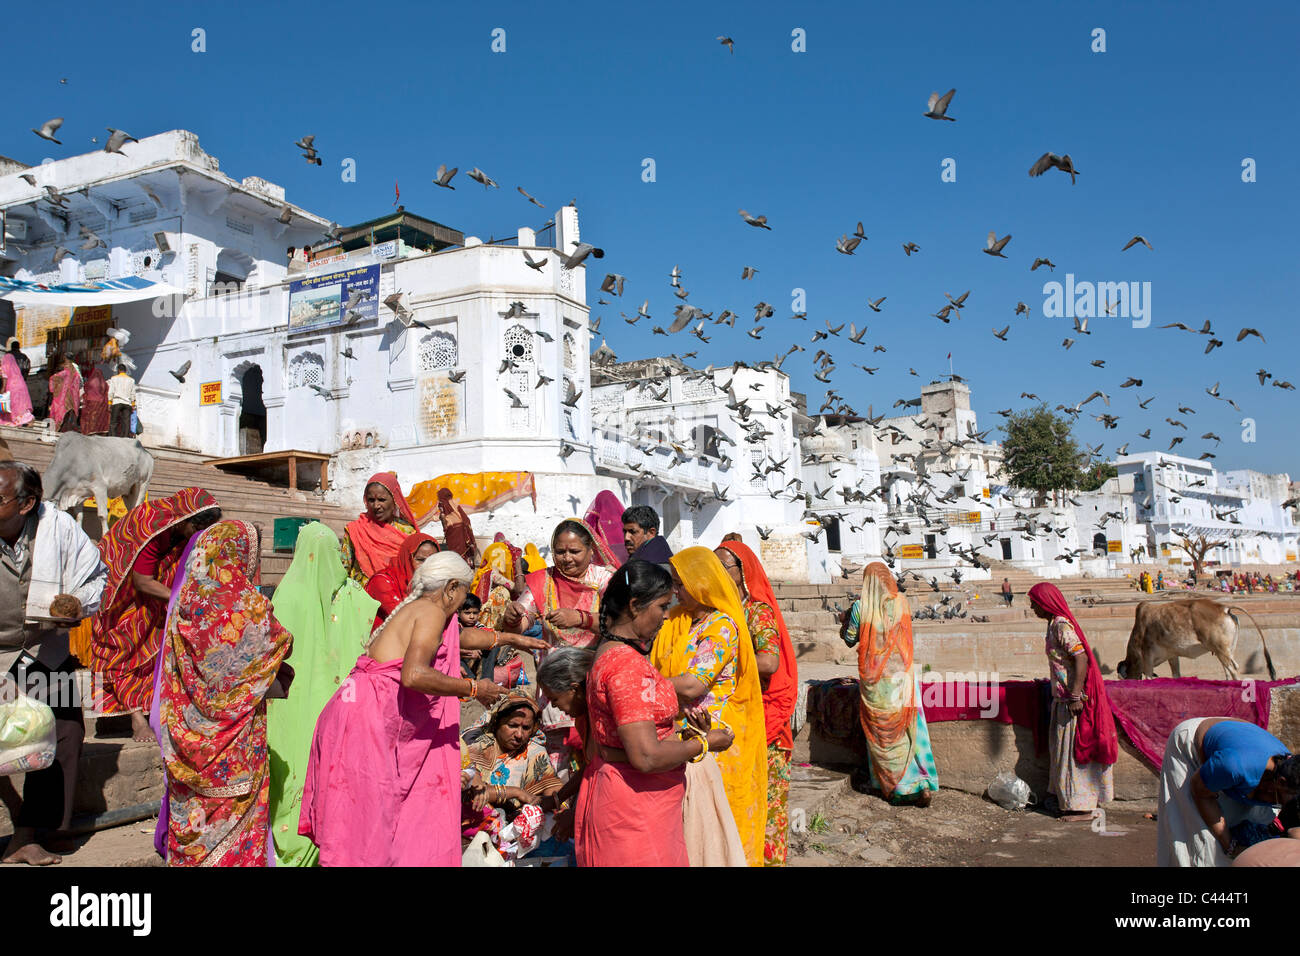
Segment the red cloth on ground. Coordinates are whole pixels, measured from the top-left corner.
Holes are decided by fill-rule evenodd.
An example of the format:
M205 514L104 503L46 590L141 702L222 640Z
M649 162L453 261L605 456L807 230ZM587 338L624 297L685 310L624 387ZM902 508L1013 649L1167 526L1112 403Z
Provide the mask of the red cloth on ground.
M781 643L778 668L763 693L763 702L768 745L775 743L788 750L794 749L791 720L797 701L799 688L795 653L784 618L768 578L757 556L747 545L733 541L725 541L720 546L731 551L741 563L742 576L750 598L768 605L775 613Z
M995 712L985 718L980 702L980 686L964 681L927 682L923 680L921 697L927 723L984 719L1027 727L1033 731L1036 749L1039 748L1042 729L1041 682L1032 680L1002 681L997 686L996 700L990 703L990 709L995 708ZM957 701L965 701L965 705L957 705Z
M1297 678L1273 682L1255 681L1246 686L1240 681L1201 680L1194 678L1158 678L1146 680L1109 681L1106 686L1115 719L1139 753L1157 770L1161 767L1168 736L1179 722L1195 717L1220 716L1242 719L1268 729L1272 688L1295 683ZM1243 699L1253 695L1253 700ZM1248 686L1252 693L1245 693Z
M1116 761L1118 753L1118 737L1114 719L1098 665L1082 629L1078 624L1059 588L1049 582L1039 582L1027 592L1031 603L1058 617L1069 620L1084 647L1087 663L1087 674L1083 691L1085 698L1082 711L1076 721L1073 754L1076 763L1084 764L1096 761L1109 766Z

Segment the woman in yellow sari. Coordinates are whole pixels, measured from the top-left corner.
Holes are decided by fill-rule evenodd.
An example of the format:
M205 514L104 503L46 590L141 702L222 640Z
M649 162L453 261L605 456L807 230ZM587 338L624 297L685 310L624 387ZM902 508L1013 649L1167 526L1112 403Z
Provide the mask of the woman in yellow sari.
M764 866L767 778L766 736L761 689L755 653L738 590L712 550L696 546L675 553L671 561L679 605L665 621L653 647L651 661L675 686L683 706L706 706L714 726L724 725L736 735L732 747L716 756L723 784L749 866Z

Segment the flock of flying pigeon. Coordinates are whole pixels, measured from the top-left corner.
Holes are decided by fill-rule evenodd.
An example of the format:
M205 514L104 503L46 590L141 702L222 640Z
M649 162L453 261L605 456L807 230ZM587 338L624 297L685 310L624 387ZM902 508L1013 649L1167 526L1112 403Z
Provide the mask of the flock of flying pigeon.
M943 506L959 505L954 491L939 493L925 473L926 463L936 450L944 460L968 445L985 443L987 431L948 440L926 439L913 461L921 480L909 501L919 521L946 534L947 528L939 514ZM689 303L690 292L682 285L683 271L676 265L668 276L673 295L679 301L667 326L652 325L653 335L671 336L684 332L707 344L720 326L734 330L739 316L729 309L707 311ZM847 324L849 332L842 340L870 349L870 355L887 351L883 345L870 346L863 340L868 328L852 322L833 325L825 321L824 328L814 328L809 345L827 344L815 352L813 378L829 386L836 364L831 338L840 338ZM770 434L752 416L751 398L737 396L730 382L720 386L728 395L727 408L746 433L746 441L762 445ZM1081 174L1070 155L1050 152L1043 153L1028 169L1029 177L1040 177L1054 169L1068 176L1073 186ZM885 416L862 415L834 388L828 388L818 415L846 415L879 427ZM802 480L793 478L782 491L769 491L774 499L826 501L834 487L804 489ZM677 460L686 461L699 452L666 435L646 432L631 436L652 452L655 443L672 448ZM589 258L603 259L605 251L588 243L576 243L572 250L561 250L560 268L572 270ZM948 115L956 90L951 88L945 94L931 93L923 117L937 121L956 122L956 117ZM776 312L774 306L761 300L754 306L753 324L744 331L750 339L761 340ZM1199 330L1176 321L1160 327L1206 337L1205 355L1224 345L1207 319ZM845 232L833 243L837 252L851 257L868 237L860 220L852 232ZM971 291L955 296L944 294L947 301L933 316L945 324L961 317ZM1017 514L1018 528L1025 536L1064 535L1065 529L1045 526L1031 514ZM1112 395L1098 388L1080 402L1058 404L1055 409L1076 420L1090 403L1099 398L1109 409ZM1012 240L1011 233L1000 237L991 229L981 251L993 258L1008 259L1007 249ZM845 504L883 499L884 485L868 491L843 486L839 491ZM319 167L323 162L312 135L306 135L294 143L307 163ZM617 273L607 273L600 284L600 294L623 297L627 277ZM123 145L137 141L124 131L110 128L103 150L124 155ZM895 556L887 538L910 531L907 523L894 520L884 530L884 558L893 567ZM766 479L771 473L783 474L789 460L774 461L769 457L755 466L754 477ZM63 118L53 118L31 132L57 145ZM1060 347L1067 350L1090 332L1087 318L1074 318L1073 335L1065 337ZM441 164L431 183L451 191L459 169ZM1295 386L1261 367L1256 374L1260 385L1294 391ZM775 232L766 215L737 210L743 222L754 229ZM796 343L756 367L780 368L793 353L807 351L804 345ZM647 388L667 399L667 385L662 378L642 377L627 386ZM620 313L627 325L634 326L643 319L653 321L648 297L632 315ZM487 189L500 188L497 182L475 165L465 176ZM1106 411L1091 416L1107 430L1117 430L1123 416ZM83 251L105 246L104 240L82 225ZM955 545L948 548L956 557L976 565L980 562L974 549ZM1221 393L1219 381L1204 390L1207 395L1240 411L1237 402ZM830 519L844 515L808 512L822 523L815 531L805 532L810 539L819 539ZM905 436L893 425L877 430L878 439L898 444ZM793 408L792 400L783 405L765 404L768 415L788 418ZM67 200L54 187L46 185L44 200L56 206L67 206ZM1142 235L1133 235L1122 247L1123 252L1140 245L1152 253L1153 245ZM1251 337L1265 340L1257 328L1242 327L1236 335L1237 344ZM548 258L536 259L524 251L526 266L540 272L548 266ZM1029 271L1044 267L1054 271L1057 264L1044 257L1034 257ZM713 380L714 367L686 372L686 377ZM922 252L922 247L910 240L900 243L907 258ZM887 295L866 301L872 313L882 313ZM520 185L516 191L533 206L547 208ZM760 270L750 265L742 266L741 280L753 280ZM1142 388L1142 379L1128 376L1117 388ZM522 397L507 387L504 391L513 407L523 407ZM996 339L1007 342L1012 326L991 329ZM832 458L808 454L805 464L829 464ZM401 316L400 292L384 301ZM573 408L581 394L570 387L564 403ZM716 40L734 55L735 45L731 37L719 36ZM694 510L706 505L704 494L686 502ZM1030 307L1019 301L1014 310L1015 316L1030 315ZM1172 427L1190 431L1183 419L1165 418ZM1075 549L1056 556L1072 562L1084 549ZM894 408L919 406L919 399L895 401ZM1103 453L1101 445L1086 449L1089 462ZM1197 413L1193 407L1179 404L1178 415L1186 417ZM872 375L880 368L854 362L852 366ZM534 388L542 388L553 380L540 372ZM55 264L72 252L61 246L55 252ZM726 489L713 486L715 499L726 502ZM1137 400L1137 408L1145 412L1155 397ZM1222 438L1208 431L1200 439L1218 444ZM1167 450L1172 451L1185 441L1184 437L1175 435ZM183 367L170 373L182 382L188 369ZM1147 441L1152 433L1149 426L1134 436ZM503 374L516 363L508 357L499 369ZM337 240L338 226L335 222L325 235ZM1115 448L1116 455L1126 455L1129 441ZM807 312L797 312L790 319L807 322ZM800 437L820 432L821 420ZM671 357L680 360L696 357L695 351ZM576 450L566 443L561 455L566 458ZM1096 359L1090 365L1103 370L1107 360ZM599 332L600 317L591 320L592 332ZM1021 398L1038 401L1037 394L1021 392ZM957 568L949 574L959 584L962 574ZM749 364L738 360L731 366L733 372ZM1212 460L1216 455L1207 449L1199 458ZM760 535L766 540L772 529L758 528ZM523 303L512 303L512 311L523 312ZM1114 314L1115 305L1105 302L1106 313ZM1010 418L1012 409L1001 409L997 414ZM728 454L720 452L725 467L731 464ZM717 433L716 440L732 442L725 434ZM36 187L36 178L24 174L23 178ZM348 301L350 316L359 302ZM923 429L928 423L918 416L917 425ZM989 506L977 497L970 499L982 506ZM602 306L611 304L606 298L597 299ZM290 215L287 204L280 218ZM832 480L839 471L829 470ZM955 469L947 473L962 477ZM937 581L929 582L937 591Z

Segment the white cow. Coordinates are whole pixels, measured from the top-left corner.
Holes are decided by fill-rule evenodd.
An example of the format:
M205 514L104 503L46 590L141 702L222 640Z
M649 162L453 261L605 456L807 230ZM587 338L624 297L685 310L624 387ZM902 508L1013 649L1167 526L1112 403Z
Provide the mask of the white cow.
M79 517L84 508L84 499L94 496L102 528L108 528L108 502L112 498L121 496L128 510L143 502L153 473L154 460L137 439L82 435L73 431L62 435L56 444L54 455L42 478L45 499L66 512L77 508Z

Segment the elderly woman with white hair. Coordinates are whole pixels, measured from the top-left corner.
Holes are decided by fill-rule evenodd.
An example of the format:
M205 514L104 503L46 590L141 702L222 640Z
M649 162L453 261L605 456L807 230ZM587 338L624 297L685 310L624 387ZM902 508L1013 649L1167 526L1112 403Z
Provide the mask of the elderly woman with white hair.
M461 556L443 551L429 557L415 570L408 595L373 634L351 673L325 707L316 725L305 783L298 831L319 846L322 866L425 866L460 864L461 769L458 698L475 698L490 707L506 690L491 681L459 678L459 658L461 647L485 650L504 644L530 650L547 646L537 639L479 628L462 632L455 615L467 595L473 572Z

